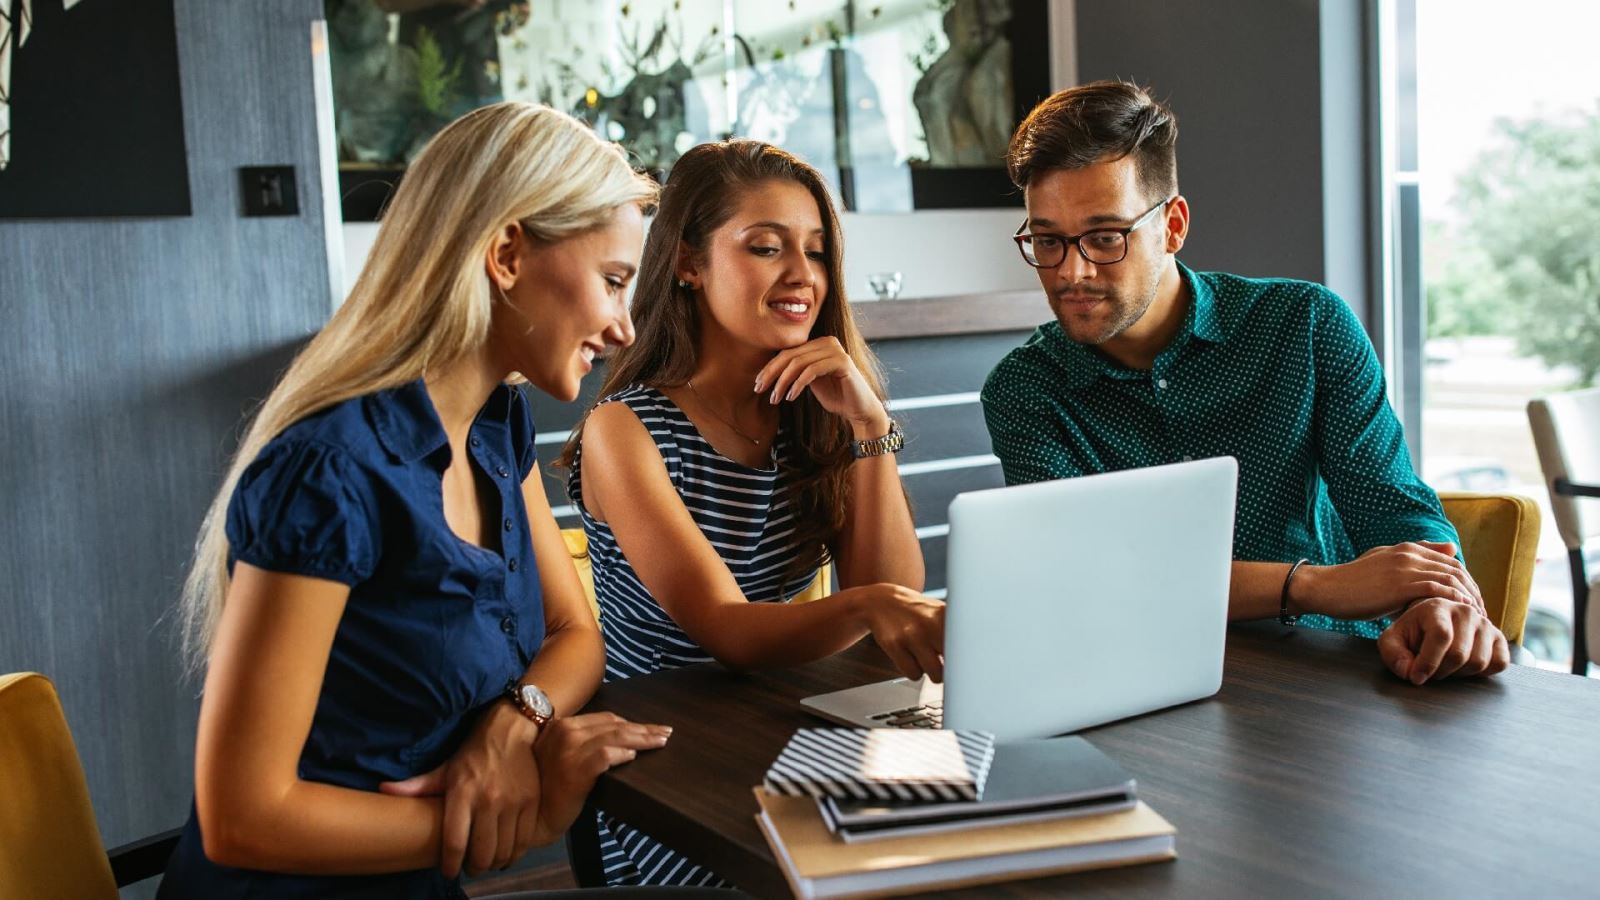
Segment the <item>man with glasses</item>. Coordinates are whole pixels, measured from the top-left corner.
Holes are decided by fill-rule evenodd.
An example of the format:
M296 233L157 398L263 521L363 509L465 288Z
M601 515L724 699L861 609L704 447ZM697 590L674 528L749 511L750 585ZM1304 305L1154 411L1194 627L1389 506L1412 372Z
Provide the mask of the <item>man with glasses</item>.
M986 421L1007 482L1015 484L1225 455L1238 459L1240 483L1230 595L1230 619L1268 618L1373 637L1384 664L1410 682L1499 672L1510 660L1505 638L1484 614L1480 592L1456 556L1457 534L1412 466L1371 345L1347 305L1327 288L1307 282L1194 272L1175 259L1189 231L1189 208L1176 183L1176 117L1140 87L1120 82L1097 82L1056 93L1033 110L1014 134L1007 157L1010 176L1024 192L1028 216L1013 238L1025 262L1035 268L1055 316L996 366L981 392ZM1151 547L1154 565L1163 548Z

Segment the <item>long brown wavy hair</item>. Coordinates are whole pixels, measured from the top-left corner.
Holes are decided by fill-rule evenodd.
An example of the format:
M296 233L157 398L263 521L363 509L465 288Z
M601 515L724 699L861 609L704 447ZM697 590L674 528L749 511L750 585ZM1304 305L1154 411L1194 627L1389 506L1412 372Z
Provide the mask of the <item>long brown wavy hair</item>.
M599 396L604 397L637 383L660 389L683 385L698 367L702 307L692 290L678 287L676 269L680 246L686 246L703 264L711 235L730 219L743 192L759 189L764 182L788 181L806 188L815 200L823 226L828 292L809 337L836 337L879 398L885 397L881 367L855 324L844 288L841 231L837 214L820 173L797 157L771 144L752 140L729 140L695 146L674 164L646 240L632 307L636 340L610 357ZM829 560L850 506L848 470L852 462L850 429L842 419L825 411L807 391L781 409L781 427L799 451L783 461L786 491L796 515L795 541L804 549L785 576L786 582ZM569 468L575 461L588 413L566 443L557 464Z

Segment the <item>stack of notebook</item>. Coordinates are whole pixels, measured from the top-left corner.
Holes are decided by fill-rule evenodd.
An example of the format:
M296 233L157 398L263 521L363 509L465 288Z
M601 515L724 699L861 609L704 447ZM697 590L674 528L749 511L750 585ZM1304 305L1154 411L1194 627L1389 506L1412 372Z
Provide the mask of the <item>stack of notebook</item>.
M839 729L805 729L793 739L756 792L759 825L797 897L881 896L1175 858L1174 828L1136 798L1134 781L1123 769L1081 738L1068 737L994 745L992 736L970 732Z
M798 729L767 772L763 785L769 792L788 795L911 804L972 801L981 797L995 752L994 735L984 732L924 731L846 728Z

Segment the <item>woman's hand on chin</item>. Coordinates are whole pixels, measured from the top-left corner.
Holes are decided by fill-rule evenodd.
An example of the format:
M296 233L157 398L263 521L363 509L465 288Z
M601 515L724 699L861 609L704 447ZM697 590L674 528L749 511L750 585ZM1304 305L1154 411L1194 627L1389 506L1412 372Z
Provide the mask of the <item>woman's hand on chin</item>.
M757 393L766 393L771 404L795 399L808 389L826 411L847 420L858 433L877 435L887 432L889 417L882 401L837 339L831 336L823 336L778 353L758 374L754 388Z

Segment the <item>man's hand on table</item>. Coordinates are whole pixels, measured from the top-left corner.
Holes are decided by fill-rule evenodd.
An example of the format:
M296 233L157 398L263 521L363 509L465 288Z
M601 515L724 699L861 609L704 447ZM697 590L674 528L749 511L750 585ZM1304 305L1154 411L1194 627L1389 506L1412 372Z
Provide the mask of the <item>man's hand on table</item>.
M1377 642L1381 659L1395 675L1417 685L1446 678L1494 675L1504 670L1510 661L1508 644L1502 632L1477 608L1465 603L1439 598L1430 598L1411 604L1380 636Z

